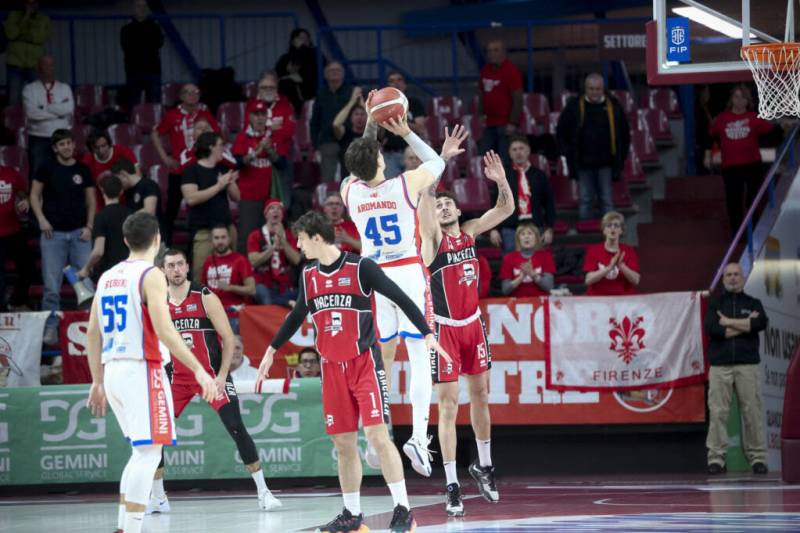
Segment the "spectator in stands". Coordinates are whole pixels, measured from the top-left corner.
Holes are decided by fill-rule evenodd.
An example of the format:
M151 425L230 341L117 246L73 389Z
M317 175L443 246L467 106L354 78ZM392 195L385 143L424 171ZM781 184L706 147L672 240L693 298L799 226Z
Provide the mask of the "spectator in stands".
M173 225L179 211L182 198L181 185L183 171L194 163L184 159L184 154L187 150L191 150L197 138L209 127L213 131L219 133L221 129L218 123L211 113L200 102L200 91L196 85L189 83L182 87L180 95L181 102L173 109L166 112L158 126L154 128L151 134L151 140L163 163L170 171L167 198L166 226L167 240L171 242ZM172 156L168 155L160 135L166 135Z
M323 209L326 216L333 226L335 231L335 243L343 252L351 252L359 254L361 250L361 242L358 230L354 223L349 219L345 218L345 208L340 192L330 192L326 198L323 205Z
M112 169L115 163L123 159L136 164L138 159L128 146L113 144L107 131L95 129L90 133L86 144L89 151L81 157L81 162L90 169L97 196L97 208L98 212L105 206L101 183L106 177L112 174Z
M480 95L477 112L480 119L485 125L482 138L480 140L480 152L484 153L494 150L508 161L509 137L516 132L522 110L523 96L522 75L517 66L507 59L504 43L500 40L492 40L487 45L487 64L481 69L479 84Z
M547 296L554 285L555 263L552 255L549 250L540 249L542 240L539 230L531 221L523 221L517 227L515 237L515 251L504 256L500 273L503 295L515 297L538 296Z
M58 129L52 134L51 145L56 156L38 169L31 186L31 208L36 217L41 234L40 242L44 288L42 309L55 312L60 308L60 289L63 277L63 270L67 263L77 269L86 264L91 249L90 240L93 228L96 208L94 186L89 169L75 159L74 137L70 130ZM46 321L44 340L45 344L55 344L58 338L57 333L58 318L54 313Z
M515 212L500 224L499 230L493 229L490 233L490 241L496 246L502 245L505 253L511 253L515 248L517 225L523 221L532 221L542 235L542 245L547 248L552 242L556 211L553 192L548 178L545 173L530 162L531 149L527 136L515 135L510 138L509 153L512 165L506 170L514 199ZM492 188L493 196L497 194L496 188Z
M39 80L26 85L23 90L23 102L27 123L29 166L31 176L36 176L40 167L53 157L51 139L55 131L59 129L71 129L75 105L72 92L69 86L55 79L55 59L51 56L44 56L39 59L38 66Z
M726 110L715 118L710 129L711 135L720 139L722 173L726 195L726 205L732 233L736 233L742 223L746 211L752 204L764 179L764 171L757 137L768 133L773 127L772 123L759 118L753 110L754 104L751 92L745 85L737 85L731 91Z
M268 71L263 73L258 83L258 95L247 102L245 113L245 129L249 125L250 114L260 101L265 107L266 113L266 128L269 132L279 154L284 157L289 157L296 126L292 107L288 99L278 93L278 85L276 72Z
M596 296L608 296L634 294L641 278L638 256L634 248L619 242L624 232L624 217L621 213L610 211L604 215L601 221L601 226L605 239L604 243L595 244L588 246L585 253L583 269L585 273L586 294Z
M321 377L320 354L312 347L306 347L299 352L298 357L298 364L295 370L295 377L299 378L316 377Z
M138 166L126 159L120 159L111 167L111 172L120 179L124 189L125 203L133 212L144 211L156 217L162 224L161 199L161 192L158 184L150 178L144 179Z
M249 106L249 127L237 135L232 150L233 155L239 159L242 167L240 171L238 184L241 196L239 206L238 235L237 250L246 251L246 239L253 230L262 226L264 222L263 213L264 202L270 198L272 187L273 167L286 168L288 151L282 157L278 152L271 130L267 130L267 104L259 99L254 106Z
M5 36L8 41L6 52L7 73L6 78L9 106L16 106L20 104L23 85L36 81L36 68L39 61L45 53L45 45L50 35L50 20L48 16L40 12L38 0L23 0L24 9L20 11L11 11L4 22Z
M213 250L211 229L219 224L229 227L229 233L235 243L236 237L236 229L232 224L232 218L228 199L238 202L240 198L240 192L236 183L239 173L222 165L224 147L222 139L218 133L210 132L201 134L195 144L196 163L188 168L182 176L181 190L188 207L188 227L191 235L190 244L192 248L192 279L198 280L203 265Z
M20 216L30 211L26 184L17 170L11 167L0 166L0 312L29 310L28 305L28 297L34 266L33 258L28 243L28 235L26 230L20 223ZM6 260L12 261L15 265L16 280L10 300L6 301Z
M123 189L122 181L116 176L112 174L105 178L100 185L104 199L105 208L96 215L92 234L93 242L93 247L87 261L77 273L80 278L90 278L95 284L102 273L128 257L129 250L123 239L122 227L124 222L133 211L127 206L119 204Z
M324 69L326 84L319 88L312 110L312 115L309 124L313 146L317 154L316 159L321 163L321 174L323 182L333 181L336 177L337 166L339 162L339 145L333 131L333 122L335 117L351 98L353 90L352 86L344 82L344 69L341 63L335 61L328 64Z
M339 165L345 175L349 173L345 167L344 162L344 155L351 142L355 139L362 136L367 124L367 113L361 89L360 87L354 87L351 97L347 104L338 112L333 121L333 132L339 146Z
M318 82L317 52L311 41L311 37L308 31L302 28L296 28L291 33L288 51L280 57L276 64L275 69L279 79L279 92L287 97L292 104L297 116L301 114L304 102L316 98Z
M721 296L710 301L705 316L705 329L709 338L708 353L710 366L708 399L709 419L709 429L706 441L708 473L719 474L726 471L726 455L728 443L727 427L733 390L736 390L743 425L742 447L754 474L767 474L766 457L765 428L760 390L761 376L759 369L759 332L764 331L768 324L768 318L760 301L743 292L745 280L741 267L736 263L730 263L724 268L723 279L724 290Z
M414 170L420 166L422 162L421 161L414 151L412 147L408 146L404 149L403 158L404 171Z
M393 71L387 75L387 85L396 88L405 94L408 100L408 108L407 115L409 127L418 135L424 138L426 134L425 128L426 112L423 103L417 98L406 94L407 86L405 78L401 72ZM404 161L404 154L407 144L402 138L382 128L380 132L385 134L382 151L386 167L384 173L388 177L395 177L405 170Z
M201 270L201 283L209 287L219 298L231 319L231 324L235 333L239 333L238 312L256 293L255 283L251 266L245 256L231 249L231 239L227 224L218 224L212 228L211 233L213 252L205 261Z
M153 18L149 17L149 8L146 0L133 0L133 19L122 27L120 35L121 46L123 51L126 79L125 94L125 102L129 109L140 102L142 91L147 103L159 103L161 99L161 73L160 50L164 44L164 36L160 26Z
M235 337L233 354L230 367L229 374L236 383L250 381L255 382L257 375L257 369L251 366L250 358L244 354L244 349L241 336L237 334Z
M579 181L579 218L583 220L593 218L592 208L595 196L600 200L602 216L613 210L613 193L612 182L621 178L630 143L630 134L628 121L622 106L613 96L605 93L603 76L594 72L586 77L584 94L570 99L559 117L557 128L557 135L560 151L567 159L570 177Z
M287 305L297 298L297 289L292 286L292 278L291 267L299 264L301 257L294 234L284 226L284 207L278 200L272 199L265 204L264 211L265 225L251 232L247 241L248 258L255 272L256 286L256 302L264 305L268 304Z

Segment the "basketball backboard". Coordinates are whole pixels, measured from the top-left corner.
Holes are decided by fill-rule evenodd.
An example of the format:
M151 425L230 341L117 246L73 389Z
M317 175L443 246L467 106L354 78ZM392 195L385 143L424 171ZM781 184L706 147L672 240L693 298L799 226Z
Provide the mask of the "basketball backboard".
M746 81L752 81L752 74L741 58L740 51L743 44L780 42L784 40L788 0L653 0L653 20L647 24L647 65L648 83L652 85L667 85Z

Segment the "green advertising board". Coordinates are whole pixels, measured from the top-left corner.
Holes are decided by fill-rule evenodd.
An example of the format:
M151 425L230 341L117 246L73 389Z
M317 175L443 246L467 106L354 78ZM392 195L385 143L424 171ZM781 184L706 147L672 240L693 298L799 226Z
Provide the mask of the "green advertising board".
M117 482L130 454L130 446L123 436L111 411L106 417L94 417L86 407L88 385L75 385L4 389L0 389L0 485L56 484L61 483ZM266 477L294 477L335 476L337 472L335 450L324 429L319 378L291 380L287 394L246 394L239 397L244 424L255 441ZM215 412L199 398L194 399L176 422L178 446L165 447L165 476L177 480L239 478L248 476L233 442ZM367 444L361 434L360 443L362 458ZM380 473L365 466L364 474Z

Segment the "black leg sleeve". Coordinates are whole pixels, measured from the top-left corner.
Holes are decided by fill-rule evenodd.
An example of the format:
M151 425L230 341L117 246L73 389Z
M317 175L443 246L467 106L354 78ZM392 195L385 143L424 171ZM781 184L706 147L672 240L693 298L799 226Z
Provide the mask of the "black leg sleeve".
M232 383L229 376L228 381L231 387L227 387L229 392L230 402L219 409L218 414L224 426L235 442L238 451L244 464L248 465L258 461L258 453L254 442L252 438L246 430L241 417L238 400L235 394L231 395L230 392L233 388Z

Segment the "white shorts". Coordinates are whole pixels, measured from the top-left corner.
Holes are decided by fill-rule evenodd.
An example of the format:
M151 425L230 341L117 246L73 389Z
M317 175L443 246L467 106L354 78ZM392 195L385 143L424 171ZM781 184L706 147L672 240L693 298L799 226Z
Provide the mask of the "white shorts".
M176 440L172 394L166 372L160 364L154 363L148 364L144 360L118 359L105 363L105 390L109 404L125 437L130 441L133 446L157 444L174 445Z
M416 305L430 325L432 321L432 304L430 296L428 271L421 262L396 266L385 266L381 267L388 277L399 286ZM397 336L422 339L422 335L400 308L383 295L376 292L375 299L375 313L377 329L380 342L387 342Z

